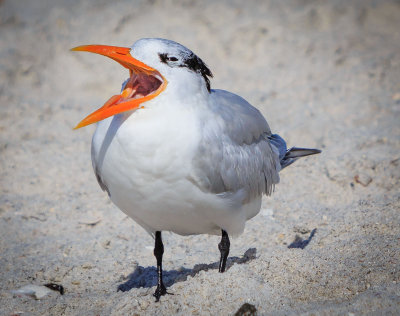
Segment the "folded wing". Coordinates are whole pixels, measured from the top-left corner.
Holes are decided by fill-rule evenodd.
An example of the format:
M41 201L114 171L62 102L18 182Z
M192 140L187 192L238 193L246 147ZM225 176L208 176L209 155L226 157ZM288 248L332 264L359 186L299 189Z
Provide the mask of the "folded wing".
M194 173L193 177L198 185L202 190L218 194L229 194L241 191L243 195L243 204L263 194L271 194L275 184L279 182L280 159L277 151L272 148L268 138L272 134L265 119L260 112L241 97L223 90L212 90L211 95L208 114L201 119L201 128L202 138L194 162Z

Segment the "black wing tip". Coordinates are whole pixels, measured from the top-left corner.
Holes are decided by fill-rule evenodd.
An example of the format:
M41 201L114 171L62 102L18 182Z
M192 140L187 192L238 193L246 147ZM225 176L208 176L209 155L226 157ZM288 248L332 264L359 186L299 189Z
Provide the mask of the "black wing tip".
M285 158L298 158L316 154L320 154L322 152L320 149L310 148L305 148L291 147L287 152L285 156Z
M323 151L322 150L314 148L299 148L299 150L303 151L307 151L309 154L307 155L319 154Z
M293 147L288 150L287 151L284 157L280 160L281 166L282 169L290 165L295 162L299 158L308 156L321 153L322 152L320 149L310 148L303 148Z

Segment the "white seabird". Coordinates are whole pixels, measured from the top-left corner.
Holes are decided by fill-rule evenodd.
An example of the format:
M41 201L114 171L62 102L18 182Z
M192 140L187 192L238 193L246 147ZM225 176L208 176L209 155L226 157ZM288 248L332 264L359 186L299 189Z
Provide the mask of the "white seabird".
M230 244L228 235L243 233L245 222L259 213L263 194L270 195L279 180L279 171L301 157L321 152L317 149L292 148L288 150L285 142L278 134L272 134L267 122L259 111L238 95L222 90L210 89L211 72L204 62L187 48L173 41L155 38L144 38L134 43L130 48L99 45L78 46L73 51L86 51L107 56L129 69L130 76L123 85L121 94L113 96L99 109L91 114L78 124L77 128L98 122L92 141L92 163L98 181L102 189L107 191L113 203L155 237L154 254L157 260L158 285L154 294L157 300L167 292L162 279L162 257L164 249L161 237L161 231L170 231L181 235L200 234L223 234L219 247L221 254L219 271L224 272Z

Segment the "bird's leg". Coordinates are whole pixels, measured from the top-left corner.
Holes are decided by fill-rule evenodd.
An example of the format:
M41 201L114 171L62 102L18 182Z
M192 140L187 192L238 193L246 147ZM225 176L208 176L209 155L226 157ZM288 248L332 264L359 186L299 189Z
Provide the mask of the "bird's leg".
M164 247L162 241L161 235L161 231L156 231L155 236L155 240L154 255L156 258L157 262L157 266L158 282L156 290L154 294L153 294L156 299L156 302L158 302L161 296L166 294L167 293L166 288L163 283L162 276L162 258L164 251Z
M226 263L229 252L230 246L230 241L227 232L224 230L222 230L222 237L220 242L218 245L219 250L221 254L219 266L219 272L221 272L221 273L225 271Z

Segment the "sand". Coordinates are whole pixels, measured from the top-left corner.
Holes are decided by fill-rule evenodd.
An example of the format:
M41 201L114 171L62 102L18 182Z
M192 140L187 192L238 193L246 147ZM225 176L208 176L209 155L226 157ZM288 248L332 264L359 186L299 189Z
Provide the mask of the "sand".
M254 305L259 315L389 315L400 314L400 214L400 1L198 1L80 1L54 0L28 1L4 0L0 5L0 315L233 315L245 302ZM152 237L116 208L98 186L91 167L90 146L93 125L73 132L73 126L118 91L127 74L119 65L100 56L69 52L70 47L94 43L128 46L141 37L164 37L180 42L198 54L214 72L212 87L232 91L244 97L264 114L273 130L285 138L290 145L321 148L324 153L297 162L281 173L281 181L272 197L264 197L261 213L249 222L240 238L232 238L228 272L220 275L217 270L219 237L206 235L183 237L168 233L164 234L165 253L164 258L165 280L171 293L156 303L153 297L156 281ZM12 292L28 285L40 286L49 283L62 284L65 290L64 296L54 290L39 300Z

